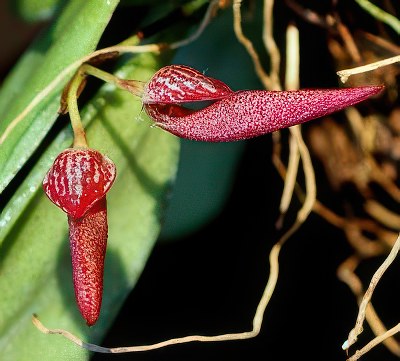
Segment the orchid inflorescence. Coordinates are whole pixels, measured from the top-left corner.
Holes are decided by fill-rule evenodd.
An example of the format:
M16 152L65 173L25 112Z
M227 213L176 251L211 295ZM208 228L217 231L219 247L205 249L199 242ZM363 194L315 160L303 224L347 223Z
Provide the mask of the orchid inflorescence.
M146 113L154 121L155 125L179 137L198 141L225 142L248 139L295 125L335 112L364 100L382 91L384 86L368 86L349 88L327 89L310 89L291 91L246 90L234 91L220 80L209 77L196 70L184 65L171 65L161 69L144 85L134 81L115 81L123 88L140 96ZM75 146L65 150L57 157L43 182L43 188L50 200L68 214L70 246L72 261L75 295L79 310L89 326L94 325L99 316L102 298L104 261L108 232L106 194L110 189L116 177L116 167L111 160L97 151L88 147L81 129L79 135L74 128L75 136L82 139L78 142L74 142ZM184 103L202 102L212 102L199 110L186 108ZM77 124L77 115L70 110L71 122Z

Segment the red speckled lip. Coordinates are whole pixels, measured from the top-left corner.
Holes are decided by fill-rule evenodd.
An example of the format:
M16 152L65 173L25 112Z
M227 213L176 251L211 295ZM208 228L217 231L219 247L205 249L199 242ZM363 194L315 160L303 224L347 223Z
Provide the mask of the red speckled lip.
M233 141L251 138L308 121L340 110L346 107L353 105L381 92L385 86L363 86L363 87L328 89L308 89L293 91L271 91L255 90L234 92L230 95L219 100L204 109L193 111L189 111L177 104L144 104L145 111L155 122L158 126L175 135L193 140L215 142Z

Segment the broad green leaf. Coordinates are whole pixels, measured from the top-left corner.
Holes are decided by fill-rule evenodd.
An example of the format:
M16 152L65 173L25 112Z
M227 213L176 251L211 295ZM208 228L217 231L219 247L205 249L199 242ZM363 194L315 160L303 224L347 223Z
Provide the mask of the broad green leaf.
M41 334L31 323L31 313L38 313L42 321L48 326L65 328L88 340L99 342L106 329L112 321L125 297L134 285L142 270L159 232L161 215L165 196L175 176L179 151L179 142L176 137L151 126L141 110L141 102L130 94L105 84L82 113L87 127L87 135L91 146L109 156L116 164L118 173L116 182L108 195L109 229L109 241L106 259L104 296L102 310L98 323L92 329L86 326L75 305L72 286L66 215L49 201L40 188L40 183L46 171L58 152L71 144L72 138L69 127L62 131L44 154L8 205L4 213L17 215L21 196L33 197L20 217L13 221L3 236L0 254L0 348L2 352L2 360L87 360L88 353L60 337ZM121 69L118 76L143 80L149 79L159 65L153 55L144 54L135 58Z
M73 0L68 1L60 16L49 28L41 40L34 43L15 70L6 81L0 93L0 99L6 98L0 102L0 134L4 133L11 122L16 117L25 109L35 96L51 82L66 67L94 50L119 0L97 0L87 1ZM9 134L0 148L0 193L4 189L35 150L56 120L60 90L69 78L65 78L57 87L46 96L44 100L17 125Z

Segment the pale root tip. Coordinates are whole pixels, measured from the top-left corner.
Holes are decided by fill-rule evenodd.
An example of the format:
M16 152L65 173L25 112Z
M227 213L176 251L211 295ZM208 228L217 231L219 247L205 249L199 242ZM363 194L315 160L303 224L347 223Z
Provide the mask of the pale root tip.
M348 75L341 75L338 73L339 77L340 76L340 80L343 84L346 83L349 77Z

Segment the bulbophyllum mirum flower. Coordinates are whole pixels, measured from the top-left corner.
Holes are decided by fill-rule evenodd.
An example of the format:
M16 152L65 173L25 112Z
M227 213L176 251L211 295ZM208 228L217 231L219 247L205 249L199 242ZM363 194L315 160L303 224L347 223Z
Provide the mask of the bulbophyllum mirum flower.
M79 310L89 326L95 324L99 315L102 301L104 262L108 233L106 195L116 178L116 169L114 163L108 158L95 150L87 148L69 148L58 155L43 181L43 188L50 200L65 212L68 216L70 249L72 262L74 291Z
M366 86L350 88L324 89L308 89L292 91L276 91L254 90L233 91L225 84L219 80L208 77L194 69L181 65L170 65L159 70L144 87L142 99L146 113L155 121L156 125L165 130L180 137L194 140L214 142L233 141L251 138L308 121L340 110L346 107L353 105L381 92L385 86ZM215 101L210 105L200 110L186 109L181 103L202 101L207 100Z

